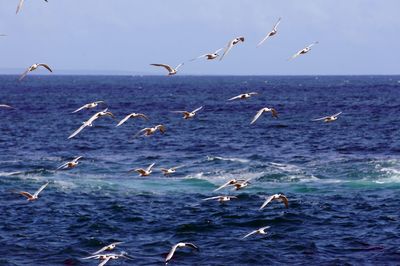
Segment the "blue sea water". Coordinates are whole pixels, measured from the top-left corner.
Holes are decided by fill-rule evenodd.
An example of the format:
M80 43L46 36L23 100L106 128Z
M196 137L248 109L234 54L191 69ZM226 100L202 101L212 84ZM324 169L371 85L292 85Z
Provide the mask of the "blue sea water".
M110 261L107 265L163 265L165 257L172 245L183 240L199 245L200 251L180 250L168 265L366 265L394 265L400 263L400 199L400 76L234 77L199 77L181 76L169 77L53 76L28 76L22 83L14 76L0 76L0 102L14 106L15 110L1 110L0 143L0 265L97 265L98 261L82 260L85 256L114 241L124 241L114 252L125 251L135 259ZM150 121L132 120L117 128L112 118L99 118L92 127L83 130L76 138L68 140L68 136L100 108L72 113L78 106L103 99L118 119L132 112L142 112L149 116ZM214 193L214 189L232 178L252 178L250 187L237 191L228 189ZM164 123L167 133L144 138L133 137L141 128ZM275 193L284 193L289 199L289 209L276 202L259 211L265 197ZM22 190L33 192L47 181L51 182L36 202L30 202L14 192ZM276 120L266 113L253 126L249 123L257 111L264 106L276 108L280 115ZM54 171L58 166L77 156L85 157L77 168L67 171ZM172 110L192 110L200 106L205 106L193 120L186 121ZM146 167L154 162L156 167L150 177L138 177L136 173L127 173L132 168ZM222 194L234 195L239 198L225 204L201 199ZM241 93L252 91L259 92L257 96L245 101L227 102L229 98ZM339 112L344 112L334 123L313 122L312 119ZM242 241L243 235L268 224L270 228L266 236L255 235ZM164 177L159 169L183 165L174 176Z

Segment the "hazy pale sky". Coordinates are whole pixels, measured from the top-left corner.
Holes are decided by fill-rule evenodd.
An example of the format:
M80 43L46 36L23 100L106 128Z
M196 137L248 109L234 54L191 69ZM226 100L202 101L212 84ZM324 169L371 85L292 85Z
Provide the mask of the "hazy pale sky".
M1 0L0 5L0 32L9 36L0 38L1 55L0 68L22 69L37 61L48 63L55 71L70 70L139 72L150 74L165 74L163 70L148 65L152 63L166 63L175 66L181 62L225 46L232 38L242 35L246 38L245 42L236 46L222 62L201 60L186 64L181 70L181 74L283 75L322 74L399 74L400 44L400 0L196 0L51 0L47 3L42 0L26 0L22 11L15 15L18 0ZM283 17L278 33L258 49L256 45L272 27L279 17ZM308 54L288 63L288 57L314 41L321 42Z

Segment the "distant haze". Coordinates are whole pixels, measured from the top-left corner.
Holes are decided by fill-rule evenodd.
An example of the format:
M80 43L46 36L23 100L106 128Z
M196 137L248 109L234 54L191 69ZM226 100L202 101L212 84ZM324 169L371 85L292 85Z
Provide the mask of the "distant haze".
M400 1L396 0L280 0L149 0L143 1L121 0L51 0L47 3L42 0L27 0L19 15L14 14L19 0L2 0L0 4L0 33L9 35L0 39L0 73L19 72L34 62L45 62L61 73L116 73L166 74L163 69L149 66L150 63L167 63L173 66L205 53L214 51L226 45L231 38L243 35L246 39L244 43L238 44L222 62L201 60L184 64L179 74L212 75L255 75L380 74L399 74L400 20ZM278 34L265 42L263 46L256 48L256 44L265 36L279 17L283 17ZM308 54L288 62L290 56L314 41L320 41Z

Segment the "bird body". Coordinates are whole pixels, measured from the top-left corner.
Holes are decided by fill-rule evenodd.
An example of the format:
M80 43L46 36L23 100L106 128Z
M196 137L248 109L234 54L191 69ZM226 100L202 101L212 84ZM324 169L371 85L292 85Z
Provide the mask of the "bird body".
M177 74L179 68L183 65L185 64L183 63L180 64L174 68L166 64L149 64L153 66L164 67L168 72L168 76L171 76Z
M278 20L271 31L257 44L257 48L258 47L264 43L268 38L273 36L277 34L277 28L281 21L281 18L278 19Z
M211 60L216 59L219 55L218 53L222 50L224 49L222 48L219 49L212 53L207 53L200 56L189 61L193 61L197 59L206 58L207 60Z
M141 168L135 169L130 170L129 172L131 172L135 171L139 173L139 176L148 176L152 173L152 169L155 164L156 163L152 163L148 168L144 169Z
M263 113L267 112L271 112L272 117L277 118L278 118L278 114L276 110L274 108L270 108L267 107L260 109L254 117L250 124L254 124L259 118Z
M108 109L103 110L95 114L85 122L83 122L83 123L80 128L79 128L68 137L68 139L70 139L74 137L81 132L84 128L93 126L93 122L99 118L104 116L108 116L114 118L115 120L115 115L114 117L113 113L109 112Z
M53 72L51 68L46 64L40 63L36 63L27 68L27 70L21 75L19 79L20 81L25 78L28 73L34 71L40 67L43 67L47 69L48 71Z
M212 197L203 199L205 201L212 200L216 200L221 203L229 201L232 199L237 199L237 197L235 196L214 196L216 197Z
M89 103L84 105L72 112L73 113L79 112L80 111L84 109L88 110L89 109L95 108L96 107L100 104L104 104L106 102L102 101L94 101L96 102Z
M332 122L336 120L337 120L339 115L343 113L341 112L338 113L330 116L321 117L323 118L314 119L313 121L318 121L322 120L326 123Z
M249 92L251 93L246 93L235 96L227 100L229 101L238 100L242 100L250 98L254 95L255 95L259 94L255 92Z
M187 120L188 119L190 119L194 117L198 111L199 111L204 107L202 106L190 112L188 111L173 111L171 112L177 113L181 113L183 114L183 118Z
M302 55L308 53L311 49L311 47L319 43L320 42L315 42L313 43L299 51L295 54L288 60L290 60L294 59L300 55Z
M270 226L267 226L260 228L249 233L242 238L243 239L244 239L250 236L256 234L260 234L265 235L268 233L265 230L270 228Z
M182 242L175 244L171 249L165 260L166 265L172 258L178 248L182 248L187 247L197 250L199 250L199 248L195 245L192 243L187 243Z
M259 210L261 210L267 206L271 201L275 201L274 200L283 202L286 208L289 208L288 201L287 197L283 194L275 194L267 198L266 199L262 205Z
M160 131L161 134L164 134L166 130L165 126L160 124L161 125L154 126L156 127L145 128L139 131L135 136L136 137L142 134L147 137L153 135L155 132Z
M239 36L241 37L238 37L230 41L226 47L223 54L220 58L220 61L226 56L233 47L234 46L239 43L242 42L244 42L245 38L243 36Z
M49 183L47 181L47 183L41 186L33 195L28 192L22 191L17 193L27 198L28 201L33 201L37 200L40 193L47 187Z
M232 186L236 184L237 183L245 181L245 179L232 179L230 180L216 189L215 188L214 192L222 189L228 186L232 185Z
M63 170L75 168L79 163L79 161L82 157L83 156L78 156L80 157L77 157L71 161L70 161L66 163L65 163L57 168L57 170L59 170L63 169Z
M139 113L132 113L130 114L129 114L119 122L116 126L117 127L121 126L124 123L129 119L134 118L142 118L146 120L149 120L147 116L143 114Z

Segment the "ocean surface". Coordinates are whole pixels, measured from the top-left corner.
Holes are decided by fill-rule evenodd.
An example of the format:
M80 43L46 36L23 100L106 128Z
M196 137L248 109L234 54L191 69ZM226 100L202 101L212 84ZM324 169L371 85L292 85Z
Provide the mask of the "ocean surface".
M172 77L52 76L32 76L19 83L16 76L0 76L0 103L12 105L16 110L0 109L0 265L98 265L98 261L81 259L111 242L124 241L114 251L126 251L134 260L111 260L107 265L164 265L165 257L173 244L184 241L196 244L201 250L180 249L168 265L400 265L400 76L214 77L176 76ZM99 119L70 141L68 136L101 107L72 114L81 105L102 99L119 120L131 112L140 112L149 116L149 121L134 119L116 128L117 121L107 117ZM251 184L243 190L235 191L230 188L216 192L212 191L231 178L251 178ZM140 129L164 123L168 131L163 135L158 133L150 137L133 138ZM289 199L289 209L279 202L273 202L262 211L258 210L266 196L283 192ZM35 191L47 181L51 182L36 202L29 202L15 191ZM276 108L280 117L274 120L268 112L251 126L250 121L259 109L266 106ZM84 157L75 169L55 172L56 167L78 156ZM239 198L223 204L201 199L223 194L234 195ZM192 110L204 105L193 120L184 120L173 110ZM128 171L134 168L144 168L155 162L152 176L142 177ZM310 120L342 111L342 115L333 123L314 122ZM254 91L260 94L244 101L226 101L235 95ZM243 235L264 226L270 226L267 235L254 235L242 240ZM184 166L168 177L163 176L159 168Z

